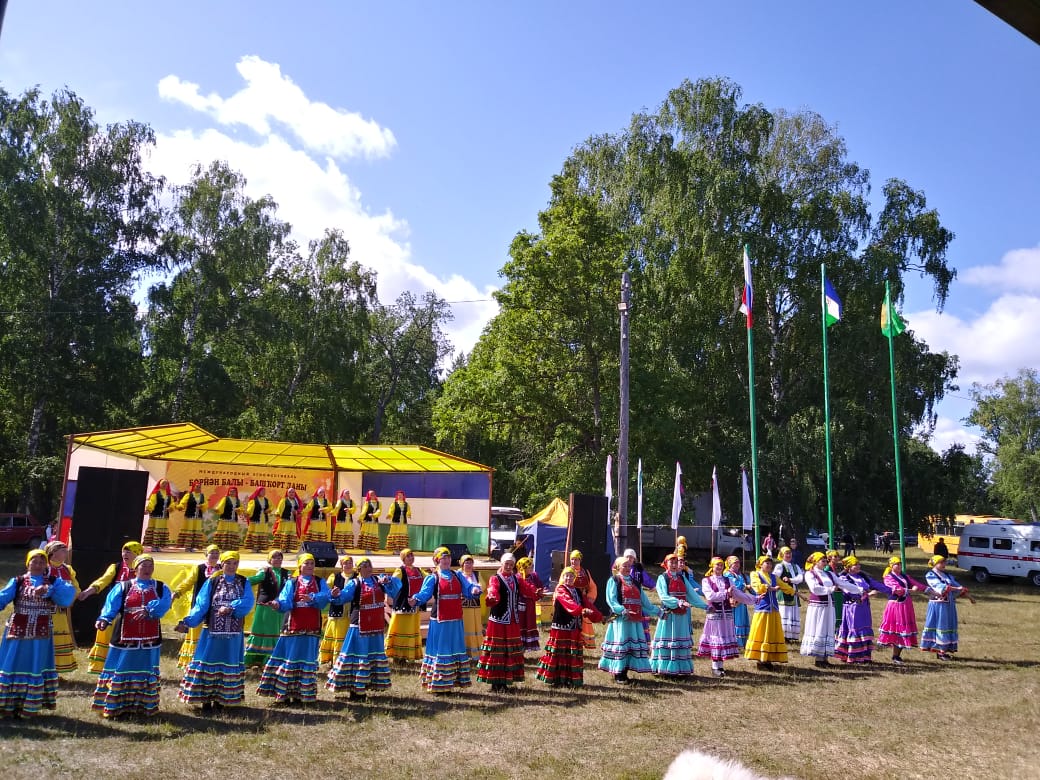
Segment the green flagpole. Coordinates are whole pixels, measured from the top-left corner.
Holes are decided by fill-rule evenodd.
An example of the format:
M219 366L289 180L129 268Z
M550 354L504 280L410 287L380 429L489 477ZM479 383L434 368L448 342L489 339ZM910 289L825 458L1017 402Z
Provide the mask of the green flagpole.
M825 425L825 453L828 538L828 547L835 548L835 542L833 516L832 474L829 402L828 366L828 350L826 304L826 281L825 264L821 262L821 315L823 358L823 381Z
M903 507L901 493L901 483L896 391L893 340L896 333L891 301L889 283L886 279L885 296L885 304L887 323L887 332L891 385L891 404L894 456L899 541L900 557L906 565Z
M757 552L761 550L761 535L759 515L758 470L756 420L754 382L754 367L753 342L751 324L752 318L750 308L747 317L747 337L749 380L749 407L751 442L752 498L755 535L755 554L751 558L756 559ZM749 257L748 245L744 244L744 253Z

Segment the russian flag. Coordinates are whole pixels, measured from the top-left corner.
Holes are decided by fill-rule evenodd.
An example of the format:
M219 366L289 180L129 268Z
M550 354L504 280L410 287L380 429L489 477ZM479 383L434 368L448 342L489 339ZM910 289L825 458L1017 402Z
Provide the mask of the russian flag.
M752 312L753 296L750 267L750 262L747 245L745 245L743 251L743 263L745 284L740 307L740 311L746 315L747 321L747 328L751 330L752 324Z

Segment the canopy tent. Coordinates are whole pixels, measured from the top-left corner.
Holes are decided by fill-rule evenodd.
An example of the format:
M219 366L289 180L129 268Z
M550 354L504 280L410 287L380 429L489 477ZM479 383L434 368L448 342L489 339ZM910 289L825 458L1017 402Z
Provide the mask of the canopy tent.
M358 503L369 489L381 499L384 518L397 490L404 490L412 512L409 524L412 547L427 551L445 543L467 544L474 553L487 553L492 468L418 445L308 444L218 437L189 422L109 431L69 435L69 452L62 505L64 518L72 518L80 466L149 472L148 490L160 479L167 478L177 493L186 491L192 482L199 481L211 508L234 486L243 498L262 485L273 507L291 486L304 498L323 487L331 503L346 488ZM171 514L170 529L174 538L181 519ZM390 524L380 522L381 542L385 539Z
M545 584L550 581L552 570L552 554L554 550L565 551L569 521L569 511L568 504L559 498L554 498L547 506L533 516L518 523L517 536L525 534L532 538L534 548L533 555L535 571Z

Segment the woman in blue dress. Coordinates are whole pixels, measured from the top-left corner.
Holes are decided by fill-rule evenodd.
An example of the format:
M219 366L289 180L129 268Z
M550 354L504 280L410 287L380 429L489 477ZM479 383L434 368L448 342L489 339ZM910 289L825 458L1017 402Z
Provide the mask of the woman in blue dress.
M925 578L928 588L929 601L920 643L921 650L935 652L937 659L948 661L958 649L958 620L956 599L961 596L966 597L974 604L974 598L970 596L966 587L962 586L950 575L946 572L946 558L940 555L933 555L929 561L930 569Z
M748 606L742 603L736 603L733 607L733 619L736 641L739 648L743 652L750 630L750 618ZM731 582L734 589L746 593L750 593L748 577L742 571L741 558L731 554L726 560L726 570L724 576Z
M187 666L181 682L179 698L189 705L201 704L203 711L217 707L241 705L244 699L245 676L243 623L254 604L253 592L245 577L237 574L240 557L238 551L231 550L221 553L219 560L221 570L208 578L202 586L190 612L177 626L178 631L206 624L199 636L192 659Z
M688 676L694 674L692 626L689 614L693 606L703 609L707 606L694 589L691 581L680 572L678 555L670 554L664 559L665 571L657 578L656 589L662 608L662 616L658 622L651 645L650 667L654 675L677 676Z
M52 616L57 608L68 607L75 598L76 589L69 580L50 576L48 558L45 550L35 549L29 552L26 559L26 573L10 580L0 593L0 611L13 602L13 612L6 623L0 646L0 715L7 717L24 717L39 714L42 709L55 709L58 686L58 674L55 663Z
M339 652L329 672L325 687L334 693L347 692L350 699L364 698L370 690L387 690L391 685L389 661L385 653L384 636L386 625L384 610L385 597L395 598L402 586L401 580L387 575L374 576L370 558L362 557L356 562L357 575L346 580L338 597L331 600L333 604L344 606L348 627Z
M632 562L626 557L619 557L614 561L613 574L607 584L606 599L611 612L616 617L608 624L605 634L599 668L612 674L616 682L624 685L630 682L628 672L650 673L649 650L643 627L643 615L660 616L660 609L649 601L640 584L631 577Z
M462 603L464 599L479 598L482 589L451 569L451 551L443 546L433 552L433 562L437 568L434 573L427 575L420 590L409 601L409 605L422 607L432 598L434 602L420 675L420 682L431 693L445 693L452 690L471 687L471 659L465 640Z

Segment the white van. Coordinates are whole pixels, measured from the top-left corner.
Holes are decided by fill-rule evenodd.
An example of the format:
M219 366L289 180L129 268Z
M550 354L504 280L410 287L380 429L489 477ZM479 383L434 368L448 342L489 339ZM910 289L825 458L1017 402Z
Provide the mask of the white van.
M523 512L517 507L503 507L491 506L490 513L489 556L495 560L499 560L504 552L512 550L516 542L517 529L518 523L524 519Z
M1020 524L1005 520L965 525L961 536L957 555L958 567L971 572L976 582L985 583L991 576L1014 577L1025 577L1040 588L1040 524Z

